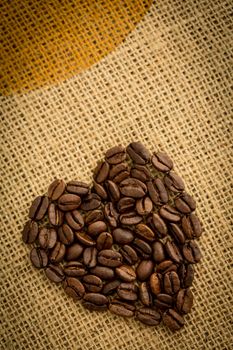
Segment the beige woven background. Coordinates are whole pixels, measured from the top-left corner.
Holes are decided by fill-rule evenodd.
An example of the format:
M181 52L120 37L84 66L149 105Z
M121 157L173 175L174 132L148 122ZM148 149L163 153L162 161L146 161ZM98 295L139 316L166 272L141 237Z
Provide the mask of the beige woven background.
M1 139L2 143L1 160L1 212L0 261L1 271L0 302L1 312L0 349L96 350L213 349L232 349L232 250L232 233L231 229L233 195L231 186L232 176L232 124L233 107L232 98L232 32L231 1L161 1L156 2L137 27L116 50L90 69L56 86L19 95L1 98ZM42 273L32 268L28 259L28 247L21 242L21 230L25 221L29 204L36 195L45 191L49 182L56 176L66 179L90 180L91 171L97 160L107 148L119 143L126 144L132 140L141 140L152 150L159 148L168 152L176 163L176 169L186 182L188 191L197 199L199 214L205 229L200 242L204 257L197 268L194 287L195 305L181 333L172 334L162 326L155 328L146 327L133 320L125 320L107 313L90 313L65 296L61 288L47 281Z

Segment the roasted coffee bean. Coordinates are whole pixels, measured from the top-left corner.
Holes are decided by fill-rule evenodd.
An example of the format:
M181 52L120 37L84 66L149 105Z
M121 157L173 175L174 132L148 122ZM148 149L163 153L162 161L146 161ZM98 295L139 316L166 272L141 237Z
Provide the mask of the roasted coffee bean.
M120 192L119 188L117 184L110 180L106 181L105 183L107 190L108 193L111 200L111 201L115 202L119 201L121 195Z
M202 256L199 248L196 242L194 241L190 241L186 243L185 243L183 247L183 254L186 261L192 264L198 263L201 259Z
M166 294L161 293L161 294L156 295L156 299L154 300L154 304L157 308L162 309L168 309L172 307L173 303L173 296Z
M181 218L180 214L176 209L171 206L167 204L162 207L161 208L159 211L160 216L164 219L165 219L170 222L179 222Z
M132 231L128 229L120 228L115 228L112 233L113 237L115 243L118 243L122 245L125 244L127 244L133 241L134 237L133 231Z
M58 205L61 210L65 211L69 211L77 209L80 205L81 203L81 199L78 195L72 194L63 194L58 200Z
M152 249L150 245L146 242L140 239L136 238L135 238L133 242L133 247L142 257L142 258L146 259L150 257L152 253Z
M150 288L152 293L156 295L160 294L162 289L162 275L158 274L160 273L154 272L156 273L152 273L150 277Z
M29 210L29 218L33 220L38 221L42 219L45 215L47 211L49 204L49 200L47 196L39 196L35 198Z
M104 308L105 309L107 308L108 300L108 299L105 295L98 293L86 293L83 298L84 302L84 306L90 309L91 310L100 310Z
M180 329L180 328L184 326L184 320L182 316L178 314L175 310L171 309L169 309L165 314L164 312L162 319L163 319L163 323L172 331L176 331Z
M73 243L74 239L74 233L70 226L66 224L63 224L58 230L58 237L61 242L66 245L69 245Z
M113 243L113 239L111 234L107 232L102 232L98 237L96 243L96 247L100 252L100 250L109 249L111 248Z
M127 163L121 163L113 166L112 167L109 172L109 179L110 179L116 183L118 184L119 183L130 176L130 174Z
M87 195L89 191L89 185L83 182L77 181L71 181L67 183L66 187L66 191L70 193L75 194L81 197Z
M64 267L64 272L67 276L76 277L80 277L86 275L87 273L86 267L80 262L76 261L69 261Z
M129 265L133 265L138 261L138 257L136 252L132 247L128 245L125 245L119 250L124 259Z
M139 180L134 178L128 178L120 182L119 187L121 194L127 197L139 198L143 197L146 193L147 192L147 188L145 184Z
M119 212L120 213L124 213L129 212L134 210L135 204L135 199L131 197L123 197L118 201L117 206L117 208Z
M90 269L90 273L96 275L98 277L99 277L104 280L110 280L114 278L114 270L111 268L103 266L95 266L95 267Z
M126 302L119 301L118 299L113 299L109 305L109 311L119 316L126 317L132 317L134 314L135 310L135 306Z
M146 225L142 223L138 223L140 224L136 225L135 230L136 234L143 239L148 240L146 241L153 242L155 239L155 235L153 231Z
M165 244L165 248L167 253L171 260L178 264L182 262L183 258L182 259L182 255L178 247L175 243L176 242L170 241L168 240Z
M108 196L107 192L104 187L104 186L94 181L93 182L93 186L94 192L96 192L99 197L100 197L104 200L107 200Z
M124 147L120 146L115 146L108 150L105 155L105 158L108 163L112 165L118 164L122 162L126 159L126 155Z
M71 245L72 246L67 247L66 252L66 260L69 261L75 260L77 259L82 255L83 251L84 248L78 243L75 243Z
M96 266L97 264L97 253L98 253L96 248L94 247L86 247L83 253L83 262L88 268L92 268Z
M30 220L28 220L25 225L22 234L22 238L24 243L30 244L36 241L38 235L39 229L37 222Z
M94 211L89 211L85 216L85 224L88 225L89 225L97 221L102 221L104 219L104 215L102 211L100 210L92 210Z
M45 251L45 250L38 248L33 248L30 253L30 259L33 265L37 268L43 268L47 266L48 262L48 257Z
M153 251L153 256L152 254L153 260L157 263L159 263L165 260L166 259L166 255L164 245L161 241L157 241L153 243L152 247Z
M40 247L44 249L52 249L55 245L57 241L57 234L55 230L56 229L44 227L42 228L41 228L39 233L38 240Z
M187 288L191 286L193 282L194 276L194 269L192 264L186 264L188 265L183 264L179 267L178 272L178 273L180 280L182 289L183 288Z
M107 309L107 304L99 305L97 305L93 303L87 301L83 301L82 304L84 307L90 311L106 311Z
M154 265L153 261L149 260L142 260L137 267L136 271L137 277L139 280L140 281L144 281L148 279L152 273L153 271Z
M66 185L64 181L63 180L55 179L50 185L48 189L48 198L52 200L58 200L59 197L64 193Z
M65 216L67 223L71 228L77 231L77 230L81 230L84 226L84 219L81 213L77 210L72 210L74 211L68 212L65 215Z
M150 216L151 220L152 221L148 221L148 222L154 231L157 232L159 237L162 238L166 236L168 231L166 223L161 217L159 214L155 213L153 213L151 217Z
M99 207L101 203L101 199L98 195L94 193L91 193L89 194L83 198L82 203L80 207L82 210L86 211L93 210L99 208Z
M174 223L170 223L168 226L169 228L169 232L174 239L178 244L182 244L182 246L185 242L185 236L182 230L178 225Z
M103 286L103 284L102 280L98 277L94 275L85 275L82 280L83 283L85 287L86 291L94 293L98 293L102 290Z
M150 214L153 208L153 204L150 198L146 196L142 198L137 200L136 203L136 210L138 214L144 216Z
M186 314L190 312L193 305L193 295L190 289L189 288L187 289L180 289L180 290L177 295L176 304L177 309L179 313L184 313Z
M143 305L148 306L150 306L152 303L152 296L149 289L147 282L142 282L139 286L139 298Z
M118 213L114 207L114 205L110 202L106 204L104 208L104 215L106 220L110 226L114 228L117 227L118 223L119 214Z
M151 162L155 169L162 172L169 172L173 167L173 163L169 156L166 153L162 152L157 152L152 154Z
M49 258L52 263L58 263L62 261L65 255L66 251L65 245L63 243L59 242L57 242L54 247L50 254Z
M184 216L182 219L181 225L187 239L199 238L201 236L202 232L202 228L201 223L198 217L193 213L192 213L188 216Z
M82 283L77 279L72 277L67 277L63 282L63 286L65 293L71 297L75 300L81 300L85 293L85 289Z
M122 225L135 225L142 221L142 217L138 215L136 211L131 211L133 212L124 213L120 215L119 220Z
M126 282L133 282L136 278L136 274L134 270L131 266L125 265L121 265L121 266L116 268L115 271L118 277L122 280Z
M59 283L62 282L65 277L64 271L63 270L61 266L57 265L50 264L45 270L45 274L49 280L55 283Z
M127 146L126 150L130 157L135 163L143 165L147 163L150 159L150 154L148 150L144 147L141 142L132 142Z
M95 180L98 183L102 183L107 179L109 172L110 167L108 162L104 161L104 162L98 164L94 172Z
M124 300L131 301L136 301L137 299L137 293L138 289L136 285L133 283L122 283L118 286L117 291L117 293L120 298Z
M167 188L173 192L180 192L184 190L185 188L184 182L183 181L179 175L178 176L175 172L171 172L164 177L164 182L167 187Z
M101 265L109 267L117 267L121 265L122 265L122 257L120 253L116 251L108 249L104 250L103 250L98 253L98 261Z
M115 292L118 287L122 282L119 280L113 280L115 281L111 281L105 284L102 290L102 293L106 295L113 294L111 293Z
M163 281L164 290L166 294L172 295L178 292L180 288L180 281L178 276L176 272L174 271L170 271L172 272L166 272L168 273L164 274Z
M177 267L172 260L165 260L163 261L157 265L156 270L158 272L163 274L168 272L171 271L177 271Z
M98 236L100 233L105 232L106 232L107 228L107 226L105 222L103 221L97 221L95 222L90 224L87 229L87 233L92 237Z
M175 199L175 205L176 207L181 213L188 214L196 209L196 203L192 196L184 192L179 197Z
M136 164L131 170L131 177L136 178L143 182L149 181L151 177L150 171L148 170L146 166Z
M155 205L160 205L165 204L167 203L169 198L168 195L167 191L162 180L158 178L152 180L147 183L148 192L151 199Z
M136 318L141 322L147 325L152 326L156 326L160 323L161 319L161 316L159 312L153 309L146 307L142 307L138 309L136 313Z
M84 232L77 232L75 233L77 240L78 238L78 240L82 245L90 247L96 245L96 242L88 235Z
M64 212L63 212L59 209L55 203L50 203L49 207L48 208L48 216L50 224L54 226L61 226L63 222L64 214Z

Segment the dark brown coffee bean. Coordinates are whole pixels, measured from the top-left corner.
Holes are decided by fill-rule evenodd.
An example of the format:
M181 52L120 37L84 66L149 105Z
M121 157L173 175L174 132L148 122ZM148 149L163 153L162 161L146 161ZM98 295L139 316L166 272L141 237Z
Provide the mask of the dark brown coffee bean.
M103 250L98 253L98 260L99 264L109 267L117 267L121 265L122 265L122 257L120 253L119 252L108 249L104 250Z
M30 220L28 220L25 225L22 234L22 238L24 243L30 244L34 242L37 238L39 230L38 224L34 221Z
M66 224L63 224L58 230L58 237L61 242L66 245L69 245L73 243L74 239L74 233L70 226Z
M163 323L172 331L176 331L180 329L180 328L184 326L184 321L183 317L178 314L175 310L171 309L169 309L165 314L164 312L162 319L163 317Z
M138 179L143 182L149 181L151 177L150 171L148 170L146 166L136 164L131 170L131 177Z
M174 271L170 271L172 272L167 272L164 276L163 282L164 288L165 293L167 294L172 295L178 292L180 288L180 281L178 276L176 272Z
M61 226L63 222L64 214L57 206L55 203L50 203L49 207L48 208L48 216L50 224L54 226Z
M108 150L105 155L105 158L108 163L112 165L118 164L122 162L126 159L126 155L124 147L120 146L115 146Z
M107 179L109 172L110 167L108 162L104 161L106 162L99 163L96 168L94 172L95 180L98 183L102 183Z
M45 270L45 274L49 280L55 283L59 283L62 282L65 277L64 271L63 270L61 266L57 265L50 264Z
M126 265L122 265L122 266L116 268L115 271L117 275L122 280L126 282L133 282L136 278L136 274L134 270L131 266Z
M122 283L118 286L117 291L118 297L124 300L131 301L136 301L137 299L137 293L138 289L136 285L133 283Z
M152 155L151 162L155 169L162 172L169 172L173 167L173 163L169 156L166 153L162 152L158 151L160 152L157 152Z
M91 210L95 210L95 209L99 208L99 207L101 203L101 199L98 195L94 193L91 193L89 194L83 198L81 206L80 205L81 210L87 211Z
M192 196L184 192L179 197L175 199L175 205L176 207L181 213L188 214L190 213L196 209L196 203Z
M87 273L86 267L80 262L76 261L69 261L64 267L64 272L67 276L76 277L80 277L86 275Z
M103 284L102 280L98 277L94 275L85 275L82 280L85 287L86 291L94 293L98 293L102 290L103 286Z
M150 198L146 196L142 198L137 200L136 203L136 210L138 214L144 216L150 214L153 208L153 204Z
M98 221L102 221L104 219L104 215L102 211L100 210L92 210L94 211L89 211L85 216L85 224L90 225L90 224L95 222Z
M124 260L130 265L134 265L138 260L138 257L136 252L132 247L128 245L124 245L120 250L121 255L122 255Z
M107 192L104 187L104 186L94 181L93 182L93 186L94 192L96 192L99 197L100 197L104 200L107 200L108 196Z
M57 242L54 247L50 254L49 258L52 263L58 263L62 261L65 255L66 251L65 245L63 243L59 242Z
M152 273L150 277L150 288L152 293L156 295L161 293L162 287L162 275L161 275L156 272L154 273Z
M119 280L113 280L115 281L111 281L105 284L102 290L102 293L106 295L113 294L111 293L115 292L118 287L122 282Z
M107 304L99 305L97 305L91 302L85 301L83 299L82 305L87 309L90 311L98 311L98 312L102 311L106 311L107 309Z
M109 249L111 248L113 243L113 239L111 234L107 232L102 232L98 237L96 243L96 247L100 252L100 250Z
M103 266L95 266L95 267L90 269L90 273L96 275L98 277L99 277L104 280L110 280L114 278L114 270L111 268Z
M111 201L115 202L119 201L121 195L120 192L119 188L117 184L110 180L109 180L105 182L108 194L111 200Z
M44 249L52 249L55 245L57 241L57 234L55 230L56 229L44 227L42 227L39 233L38 240L40 247Z
M124 213L128 212L133 211L133 210L135 206L135 199L130 197L122 197L118 202L117 204L117 208L119 212L120 213Z
M65 215L65 216L67 223L73 230L81 230L84 226L84 219L81 213L77 210L72 210L74 211L68 212Z
M167 187L167 188L173 192L180 192L184 190L185 188L184 182L183 181L179 175L178 176L175 172L171 172L164 177L164 182Z
M133 242L133 248L143 257L141 258L147 259L151 256L152 252L152 250L151 245L144 241L140 239L136 238L135 238Z
M138 309L136 313L136 318L141 322L149 326L156 326L160 323L161 319L161 316L159 312L153 309L146 307L142 307Z
M66 188L67 192L77 195L81 197L87 195L89 191L89 185L83 182L77 181L71 181L67 183Z
M184 258L185 258L187 262L194 264L199 262L200 261L202 256L199 248L196 242L194 241L190 241L186 243L185 244L183 247L183 252Z
M157 265L156 270L158 272L163 274L168 272L171 271L177 271L177 267L173 261L171 260L165 260L163 261Z
M85 293L85 289L82 283L77 279L72 277L67 277L63 282L63 286L65 293L71 297L75 300L79 300L82 299Z
M69 261L75 260L77 259L82 255L83 251L84 248L78 243L75 243L71 245L72 246L67 247L66 252L66 260Z
M153 253L153 260L157 263L159 263L165 260L166 259L166 255L164 245L161 241L157 241L152 244Z
M130 174L127 163L122 163L112 166L109 172L109 179L113 181L118 184L119 183L130 176Z
M90 247L96 245L96 242L88 235L84 232L76 232L75 235L77 239L82 245Z
M86 293L84 296L83 300L99 306L106 305L108 304L108 299L105 295L98 293Z
M114 228L117 227L118 223L118 221L119 215L114 206L113 203L109 202L104 207L104 213L105 219L110 226Z
M58 200L58 205L61 210L65 211L69 211L77 209L80 206L81 202L81 198L78 196L74 194L63 194Z
M150 154L148 150L143 146L141 142L132 142L127 146L126 150L130 157L135 163L143 165L147 163L150 159Z
M133 241L134 237L134 235L132 231L128 229L120 228L115 228L112 233L113 237L115 243L118 243L122 245L125 244L127 244Z
M98 236L100 233L105 232L106 232L107 228L107 226L105 222L103 221L97 221L95 222L90 224L87 229L87 233L92 237Z
M178 247L175 243L176 242L170 241L168 240L165 244L165 248L167 253L171 260L178 264L182 262L183 258L182 259L182 255Z
M154 264L153 261L149 260L142 260L137 267L136 271L137 277L139 280L140 281L144 281L148 279L152 273L154 268Z
M180 289L180 290L177 295L176 304L177 309L179 313L184 313L186 314L190 312L193 305L193 295L190 289L189 288L187 289Z
M153 242L155 239L155 235L153 231L146 225L142 223L138 223L140 224L136 225L135 230L136 234L143 239L148 240L146 241Z
M49 200L47 196L39 196L35 198L29 210L29 218L36 221L41 220L45 215L47 211L49 204Z
M185 236L183 232L180 227L176 224L174 223L170 223L169 225L168 223L169 231L169 232L174 239L178 244L182 244L182 246L185 242Z
M142 217L138 215L136 211L131 211L133 212L124 213L120 215L119 220L122 225L135 225L142 221Z
M145 184L139 180L134 178L128 178L119 183L119 187L121 194L127 197L139 198L143 197L146 193L147 192L147 188Z
M135 310L135 306L126 302L123 302L116 299L113 299L109 305L109 311L119 316L126 317L132 317L134 314Z
M193 282L194 276L194 269L192 264L186 264L188 265L183 264L179 267L178 272L178 273L180 280L182 289L183 288L187 288L191 286Z
M151 199L155 205L161 205L167 203L169 198L168 195L167 191L162 180L158 178L157 178L152 181L152 180L147 183L148 192Z
M33 248L30 253L30 259L33 265L37 268L43 268L47 266L48 262L48 257L46 253L43 249L37 248Z
M156 232L159 238L162 238L166 236L168 231L166 223L161 217L159 214L155 213L153 213L147 220L148 225L152 228L153 231Z
M155 301L154 299L154 304L157 308L162 309L162 310L171 308L173 304L173 297L170 295L161 293L157 295Z
M167 204L162 207L161 208L159 211L160 216L164 219L170 222L179 222L181 218L180 214L176 209L171 206Z
M152 296L149 289L147 282L142 282L139 287L139 298L143 305L148 306L150 306L152 303Z
M48 189L48 198L52 200L58 200L59 197L64 193L66 185L64 181L63 180L55 179L50 185Z
M193 213L192 213L188 216L184 216L182 219L181 225L187 239L198 238L201 236L202 232L202 228L201 223L198 217Z
M83 261L85 265L89 268L92 268L96 266L97 264L97 249L94 247L86 247L83 253Z

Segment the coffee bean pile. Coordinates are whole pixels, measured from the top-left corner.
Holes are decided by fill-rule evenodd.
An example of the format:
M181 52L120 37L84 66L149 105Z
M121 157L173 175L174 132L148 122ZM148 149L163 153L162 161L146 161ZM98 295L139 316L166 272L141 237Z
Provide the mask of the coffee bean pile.
M173 331L179 330L184 324L184 315L190 312L193 304L193 295L190 288L194 278L194 264L200 262L201 254L195 239L201 237L202 229L199 219L194 212L196 205L194 200L185 190L184 182L173 170L173 163L166 153L160 152L151 153L139 142L132 142L127 147L117 146L108 150L103 161L99 162L95 170L91 186L83 182L71 181L66 184L63 180L55 179L49 187L47 194L35 198L29 210L29 218L23 230L23 242L33 245L30 255L31 262L37 268L42 268L47 278L53 282L62 284L65 292L75 300L82 299L82 304L90 310L109 310L115 314L126 317L133 317L149 326L157 326L161 321Z

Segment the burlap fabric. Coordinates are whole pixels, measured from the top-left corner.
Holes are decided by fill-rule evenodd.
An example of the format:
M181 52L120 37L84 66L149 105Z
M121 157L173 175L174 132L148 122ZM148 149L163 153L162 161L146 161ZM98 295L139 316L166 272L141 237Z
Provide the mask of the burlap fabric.
M231 272L232 252L232 234L230 223L232 216L232 156L230 147L232 142L232 113L233 107L231 89L232 68L231 55L232 34L231 1L166 1L162 0L153 5L138 26L116 50L84 72L54 86L16 95L1 98L1 233L0 242L1 276L1 310L0 349L49 349L101 350L117 349L121 350L178 349L232 349L232 276ZM90 180L92 168L108 147L121 143L125 145L132 140L141 140L150 150L159 149L167 151L173 158L178 173L182 175L187 185L187 190L197 199L199 215L205 229L200 244L203 254L203 259L197 268L194 286L195 304L191 314L186 317L186 325L179 333L173 334L162 326L155 328L146 327L132 319L126 320L108 313L90 313L66 296L61 287L50 283L43 274L32 267L28 258L28 247L21 242L21 231L27 215L29 205L34 196L44 192L53 178Z

